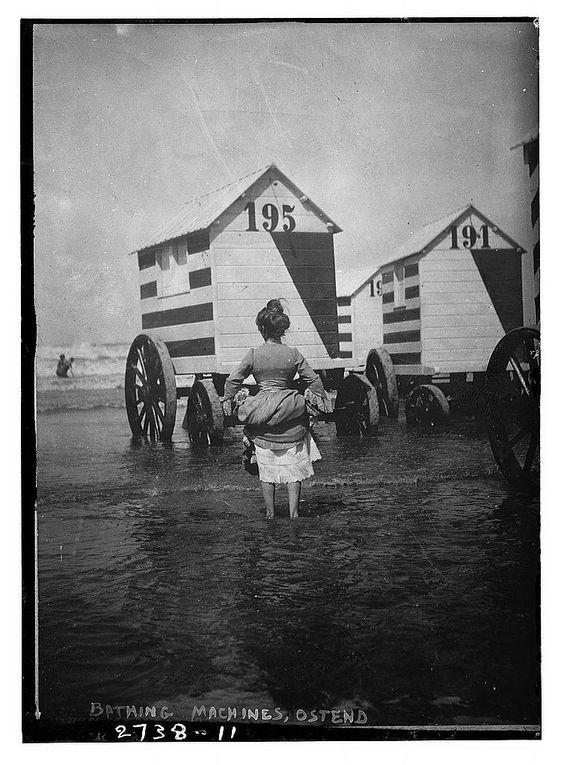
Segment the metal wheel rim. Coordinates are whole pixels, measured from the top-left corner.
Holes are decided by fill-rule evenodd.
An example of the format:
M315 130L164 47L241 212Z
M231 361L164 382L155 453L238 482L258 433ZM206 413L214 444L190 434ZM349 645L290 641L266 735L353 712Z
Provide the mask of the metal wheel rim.
M428 426L433 426L441 423L445 420L446 414L443 403L441 402L442 394L440 390L433 390L432 386L422 385L414 389L409 395L406 404L406 418L409 422L413 422Z
M343 414L340 419L336 421L338 435L364 436L369 435L377 423L372 422L372 405L370 395L371 391L376 398L374 403L377 408L377 401L376 392L367 388L357 375L349 375L343 382L336 400L336 407L345 407L350 406L352 410L350 416Z
M362 436L365 436L370 430L370 403L367 391L362 391L357 411L357 416L358 428Z
M172 368L168 356L163 364L164 353L160 343L145 335L139 335L133 342L127 356L125 382L126 406L128 418L133 435L139 438L145 438L152 441L169 439L172 433L176 411L176 394L173 370L164 368L167 361Z
M219 445L223 439L223 411L219 399L216 382L208 379L201 379L195 381L190 394L187 425L189 440L196 445Z
M190 415L188 419L188 434L190 442L197 445L209 444L209 435L206 408L205 391L202 391L200 385L197 380L194 384L191 394L189 405L191 409Z
M391 365L392 363L385 349L372 349L368 354L366 364L365 375L376 391L380 407L384 409L383 416L392 417L397 417L398 413L398 399L397 390L390 390L388 383L387 374L381 354L386 353L386 357Z
M490 405L489 437L493 455L503 475L512 483L528 482L539 470L540 424L540 333L535 328L520 328L509 333L499 342L491 356L487 371L487 386L492 399Z

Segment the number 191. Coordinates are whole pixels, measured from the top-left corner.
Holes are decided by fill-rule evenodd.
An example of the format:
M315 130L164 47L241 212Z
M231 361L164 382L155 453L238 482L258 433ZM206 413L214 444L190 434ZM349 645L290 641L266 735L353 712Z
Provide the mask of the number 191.
M489 248L489 231L487 225L481 225L481 236L472 225L464 225L461 230L462 243L464 248L470 249L474 248L478 239L482 238L482 248ZM451 231L451 249L459 249L458 238L458 230L456 226L452 226Z

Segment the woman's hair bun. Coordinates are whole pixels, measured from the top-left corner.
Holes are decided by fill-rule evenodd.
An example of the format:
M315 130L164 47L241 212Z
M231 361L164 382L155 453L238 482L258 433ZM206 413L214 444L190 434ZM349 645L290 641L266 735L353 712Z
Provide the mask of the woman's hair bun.
M266 310L269 312L278 313L282 314L284 311L283 307L279 299L272 299L267 302L266 306Z
M256 324L260 331L268 337L281 338L290 326L290 320L284 311L283 305L279 299L270 299L264 308L260 310L256 318Z

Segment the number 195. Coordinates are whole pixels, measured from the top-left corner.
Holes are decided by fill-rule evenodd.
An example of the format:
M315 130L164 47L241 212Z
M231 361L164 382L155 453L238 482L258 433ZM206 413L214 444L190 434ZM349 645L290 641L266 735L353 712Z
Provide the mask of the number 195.
M262 218L263 216L262 228L269 232L273 231L277 228L280 221L280 214L278 208L272 203L263 204L262 211ZM296 206L288 205L283 205L282 210L283 230L287 232L293 231L296 226L296 222L294 218L291 214L294 210ZM259 231L257 225L255 203L251 201L247 203L244 209L248 214L248 226L247 231Z

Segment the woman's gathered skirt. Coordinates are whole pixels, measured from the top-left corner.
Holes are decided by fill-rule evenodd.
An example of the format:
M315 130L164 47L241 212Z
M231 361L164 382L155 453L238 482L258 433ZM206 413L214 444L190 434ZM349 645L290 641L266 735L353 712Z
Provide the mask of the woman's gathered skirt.
M314 475L312 462L322 459L315 441L308 432L304 439L288 448L278 449L270 449L261 447L255 444L255 448L260 480L267 483L282 484L306 480Z

